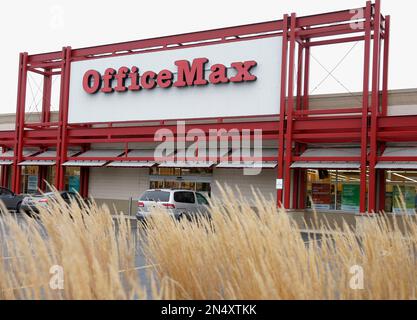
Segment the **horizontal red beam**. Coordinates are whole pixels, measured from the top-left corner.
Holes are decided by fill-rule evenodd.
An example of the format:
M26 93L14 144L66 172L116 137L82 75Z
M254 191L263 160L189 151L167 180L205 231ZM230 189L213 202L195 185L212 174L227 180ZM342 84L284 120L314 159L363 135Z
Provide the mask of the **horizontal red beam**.
M379 156L381 157L377 157L377 160L382 162L387 161L391 162L400 161L417 161L417 157L404 157L396 156L398 157L388 156L390 157L384 156Z
M360 157L336 157L332 156L312 157L307 157L295 156L293 157L294 161L334 161L338 162L339 161L344 162L349 161L353 162L356 161L360 161Z
M294 111L295 116L296 115L323 115L336 114L334 115L341 114L361 113L362 113L362 108L345 108L341 109L329 109L309 110L298 110Z
M351 10L344 10L333 12L321 14L302 17L297 18L296 25L298 27L303 27L319 25L328 24L346 21L351 21L353 17L358 10L365 10L365 8L358 8Z

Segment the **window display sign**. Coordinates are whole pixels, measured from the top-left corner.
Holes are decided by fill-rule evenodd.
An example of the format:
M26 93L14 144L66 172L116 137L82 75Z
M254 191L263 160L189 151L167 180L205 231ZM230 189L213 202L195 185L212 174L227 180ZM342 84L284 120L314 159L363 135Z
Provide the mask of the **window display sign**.
M79 192L80 190L80 177L78 176L69 176L69 191L74 192Z
M328 210L330 209L331 201L331 188L330 184L320 183L313 183L312 186L312 200L314 208L318 210Z
M38 176L36 175L29 175L28 178L28 185L27 189L28 193L36 193L38 189Z
M359 212L360 198L360 185L358 184L343 184L342 187L341 208L342 210Z
M415 186L397 186L399 185L393 187L393 207L392 209L393 213L402 213L415 214L415 206L416 190Z

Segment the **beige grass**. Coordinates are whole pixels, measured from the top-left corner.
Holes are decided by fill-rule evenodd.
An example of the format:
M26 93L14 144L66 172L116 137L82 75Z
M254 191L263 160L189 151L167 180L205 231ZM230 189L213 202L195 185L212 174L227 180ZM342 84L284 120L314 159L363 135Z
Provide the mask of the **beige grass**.
M77 203L72 203L70 207L61 199L50 204L50 210L42 210L39 215L41 220L25 217L22 221L17 219L11 214L6 212L2 213L2 232L8 232L9 236L0 245L0 299L130 299L134 297L145 297L137 278L136 270L134 270L135 243L130 231L130 222L122 217L117 221L113 221L109 209L105 207L99 207L94 204L89 208L80 209ZM50 268L55 265L62 266L64 273L64 290L53 290L50 286L51 277ZM118 224L118 232L115 231ZM43 229L39 222L43 224Z
M145 232L140 233L149 264L155 266L156 281L151 281L153 299L406 299L416 299L417 280L416 255L417 227L413 218L407 216L391 222L385 216L365 218L360 237L346 225L339 228L317 222L316 228L324 233L321 241L312 240L306 245L300 234L300 227L282 210L277 210L274 203L257 196L255 204L257 208L256 213L251 204L243 198L237 199L226 188L223 197L230 200L224 203L214 202L212 206L212 220L175 222L163 212L155 212L155 218L149 221ZM130 230L130 221L121 216L115 222L108 208L95 205L81 209L74 203L70 207L60 200L40 213L43 229L36 219L27 218L22 222L9 213L3 213L0 226L9 236L0 245L0 299L148 299L133 264L137 244ZM49 285L51 279L50 268L54 265L61 265L64 271L64 290L52 290ZM362 266L364 273L364 290L354 290L349 286L352 276L350 268L355 265Z
M321 241L311 240L307 247L300 234L300 229L284 210L277 210L273 202L269 202L258 196L255 204L258 209L256 213L249 202L242 198L228 201L223 204L213 203L212 222L202 221L198 224L185 221L177 223L160 213L148 226L146 251L151 263L157 265L159 277L171 280L173 298L182 299L415 299L417 286L417 267L416 260L417 226L412 218L408 217L399 218L408 231L402 232L395 220L391 224L386 217L370 217L365 219L360 239L346 224L340 228L324 224L315 227L325 233ZM364 274L364 290L351 289L350 282L354 275L351 267L357 265L362 267ZM224 199L234 199L231 191L226 189L223 195Z

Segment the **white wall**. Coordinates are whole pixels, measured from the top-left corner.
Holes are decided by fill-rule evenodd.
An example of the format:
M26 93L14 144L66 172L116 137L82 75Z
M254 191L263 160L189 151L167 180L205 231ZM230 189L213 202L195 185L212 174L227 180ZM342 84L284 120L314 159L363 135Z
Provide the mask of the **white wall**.
M244 198L252 198L252 192L251 185L256 189L259 189L266 199L276 199L276 192L275 185L276 183L277 169L263 169L259 175L243 175L243 169L215 169L213 171L212 198L221 197L220 191L217 183L224 185L226 184L234 190L233 192L237 195L236 187L238 187Z
M276 114L280 99L280 73L282 36L272 37L193 47L104 58L78 61L71 64L71 75L69 105L69 123L97 122L106 122L192 118L220 117ZM158 73L161 69L167 69L176 74L175 61L184 59L192 62L194 58L201 58L202 56L210 60L205 66L208 71L213 64L221 63L229 67L231 63L254 60L259 64L251 69L251 73L257 76L256 81L218 85L212 85L165 89L158 87L151 90L146 90L121 92L88 94L84 90L82 85L85 72L90 69L94 69L102 73L109 67L116 68L137 66L141 73L150 70ZM228 71L228 76L235 76L235 70L231 67ZM126 85L130 84L130 80L126 80Z
M149 168L116 168L105 167L101 168L90 168L89 195L94 198L101 199L123 200L127 200L131 197L134 199L138 198L142 192L149 188Z

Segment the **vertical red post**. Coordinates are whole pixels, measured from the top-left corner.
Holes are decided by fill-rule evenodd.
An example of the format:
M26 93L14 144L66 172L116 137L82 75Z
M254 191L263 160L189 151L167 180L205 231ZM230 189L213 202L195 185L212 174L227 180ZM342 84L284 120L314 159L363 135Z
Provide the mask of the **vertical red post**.
M42 111L42 117L41 122L43 123L50 122L50 114L51 102L52 82L52 76L49 74L45 74L43 80L43 90ZM45 69L45 73L47 73L51 71L50 69Z
M296 35L296 17L295 13L291 13L290 40L289 60L288 91L288 100L287 117L287 121L285 141L286 152L285 156L284 171L284 207L289 210L290 204L291 194L290 190L291 186L291 167L290 169L292 158L292 132L293 122L294 100L294 69L295 57Z
M382 107L381 116L387 116L388 112L388 83L389 61L389 52L390 30L390 16L385 16L384 33L384 46L383 61L382 90L382 94L381 101ZM379 191L378 204L378 211L380 212L385 209L385 193L386 185L385 170L379 170L378 178ZM381 154L385 148L385 142L381 147Z
M386 185L385 170L378 170L378 180L377 178L378 184L378 203L377 212L381 212L385 210L385 201ZM385 145L381 145L381 155L385 149Z
M6 165L2 165L1 168L1 186L3 187L7 187L7 175L8 177L7 172L8 166Z
M307 170L305 169L299 169L300 171L299 193L298 198L298 208L301 209L305 209L306 200L307 176ZM300 154L304 152L307 148L306 144L301 144L300 149Z
M87 167L81 167L80 174L80 178L81 182L80 187L80 195L84 198L88 196L88 192L89 184L88 186L89 180L89 168Z
M61 84L60 107L59 115L60 131L59 129L60 138L58 139L59 145L57 149L57 161L56 165L57 173L56 186L58 190L63 190L65 187L65 168L62 164L66 161L67 155L67 133L68 117L69 95L70 70L71 64L71 47L64 47L63 50L63 63L61 77Z
M18 86L16 116L15 133L14 156L13 163L12 186L12 190L16 193L21 193L21 167L17 164L22 161L24 134L25 111L26 97L27 71L27 67L28 53L22 53L20 57Z
M388 84L389 62L389 54L390 32L390 16L386 16L385 18L384 39L383 69L382 90L382 116L387 116L388 110Z
M371 32L371 3L369 0L366 5L365 14L365 19L364 26L365 30L364 47L364 65L363 88L362 113L361 130L361 156L360 179L360 213L366 213L366 181L367 157L368 135L368 122L369 88L370 54Z
M305 42L305 48L304 53L305 51L304 64L304 83L303 88L304 92L303 93L303 97L302 110L308 110L309 108L309 85L310 65L310 51L309 42L308 38Z
M302 95L303 75L303 57L304 49L303 47L300 43L298 46L298 55L297 74L297 95L296 110L302 110Z
M17 157L18 143L19 121L20 107L21 95L22 85L23 63L23 53L20 53L19 57L18 78L17 98L16 107L15 131L14 148L14 155L12 167L12 183L11 181L13 191L16 192L16 178L15 180L16 175L20 175L20 172L17 172L21 169L17 166Z
M279 127L278 150L278 160L277 179L283 179L284 173L284 144L285 140L284 138L286 106L286 92L287 70L287 62L288 40L288 16L286 13L283 18L282 50L281 78L280 99L280 106ZM277 193L277 206L282 206L283 190L278 188Z
M376 169L375 169L378 152L377 137L377 123L380 112L380 101L379 97L380 91L380 66L381 44L381 21L380 0L376 0L374 6L374 19L373 54L372 83L371 117L370 136L370 146L369 169L368 205L368 212L375 212L376 208Z

